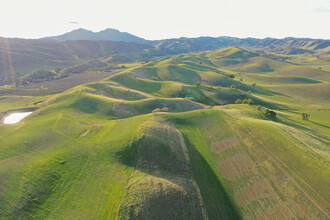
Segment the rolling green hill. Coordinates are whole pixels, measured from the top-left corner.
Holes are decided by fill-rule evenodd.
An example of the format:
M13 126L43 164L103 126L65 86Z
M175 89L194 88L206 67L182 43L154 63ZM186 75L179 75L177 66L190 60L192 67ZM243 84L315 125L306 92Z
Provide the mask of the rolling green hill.
M45 96L42 90L34 89L34 96L6 94L0 97L0 110L4 116L9 110L33 107L37 110L17 124L0 124L0 215L2 219L326 219L330 218L329 187L330 160L329 153L330 135L328 91L327 71L314 69L316 76L306 73L312 68L266 58L235 47L230 47L222 50L165 57L143 64L139 63L119 72L105 75L104 79L79 85L73 85L68 90ZM309 121L300 117L303 112L311 114ZM238 100L250 100L250 104L234 104ZM276 113L276 117L264 113L267 109ZM28 91L29 87L22 87L21 92ZM296 69L305 69L302 74ZM9 92L11 88L2 88Z

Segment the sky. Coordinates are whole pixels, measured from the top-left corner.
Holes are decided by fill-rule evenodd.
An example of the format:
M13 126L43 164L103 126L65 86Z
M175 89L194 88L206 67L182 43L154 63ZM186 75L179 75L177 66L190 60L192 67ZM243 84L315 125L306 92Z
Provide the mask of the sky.
M94 31L98 31L108 28L113 28L151 40L182 37L216 36L249 37L263 38L270 37L276 38L293 37L301 37L330 39L330 0L27 0L0 0L0 36L5 37L36 38L59 35L78 28L82 28Z

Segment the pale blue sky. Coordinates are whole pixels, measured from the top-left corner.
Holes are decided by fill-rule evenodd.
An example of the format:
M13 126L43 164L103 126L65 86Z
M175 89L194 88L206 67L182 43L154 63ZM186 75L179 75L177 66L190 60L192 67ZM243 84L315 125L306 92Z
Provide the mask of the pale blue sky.
M40 37L58 35L80 27L94 31L98 31L108 28L113 28L131 33L150 40L178 37L219 36L250 37L264 38L269 37L281 38L289 36L330 39L330 0L91 0L0 0L0 36L13 37L36 38Z

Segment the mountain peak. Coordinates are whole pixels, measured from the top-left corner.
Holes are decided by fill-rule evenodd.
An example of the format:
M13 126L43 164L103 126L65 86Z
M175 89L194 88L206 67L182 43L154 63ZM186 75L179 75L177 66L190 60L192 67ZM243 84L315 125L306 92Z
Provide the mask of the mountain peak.
M81 28L80 28L64 34L57 36L42 38L42 40L55 41L62 42L70 40L83 40L104 41L118 41L129 42L140 43L144 43L145 41L144 39L125 32L121 32L118 30L110 28L97 32L95 32Z

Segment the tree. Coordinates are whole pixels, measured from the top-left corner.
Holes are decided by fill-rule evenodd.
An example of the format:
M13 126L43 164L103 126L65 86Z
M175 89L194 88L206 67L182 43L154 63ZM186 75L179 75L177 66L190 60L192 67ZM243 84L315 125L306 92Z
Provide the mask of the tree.
M275 118L276 116L276 112L272 111L268 109L264 109L263 113L264 115L269 116Z
M236 104L242 104L242 100L241 99L237 99L235 103Z
M261 106L259 105L255 108L257 108L257 110L261 110Z
M244 104L248 104L248 99L244 99L242 103Z
M152 111L152 113L161 112L167 112L170 110L166 107L162 107L164 108L157 108Z
M164 107L160 110L163 112L168 112L170 110L166 107Z
M252 86L255 87L256 85L256 83L252 83Z
M304 120L308 120L310 116L308 113L301 113L302 119Z
M229 86L234 89L236 89L238 88L234 85Z
M153 110L152 113L160 112L162 110L159 108L157 108Z
M248 99L248 103L246 104L253 105L254 103L252 99Z
M58 73L63 69L59 67L54 70L56 74L57 73Z
M226 76L231 78L235 78L234 74L223 74Z
M276 117L276 112L272 111L270 111L269 110L268 115L274 118Z
M265 115L268 115L269 111L269 109L265 108L263 111L264 116Z

